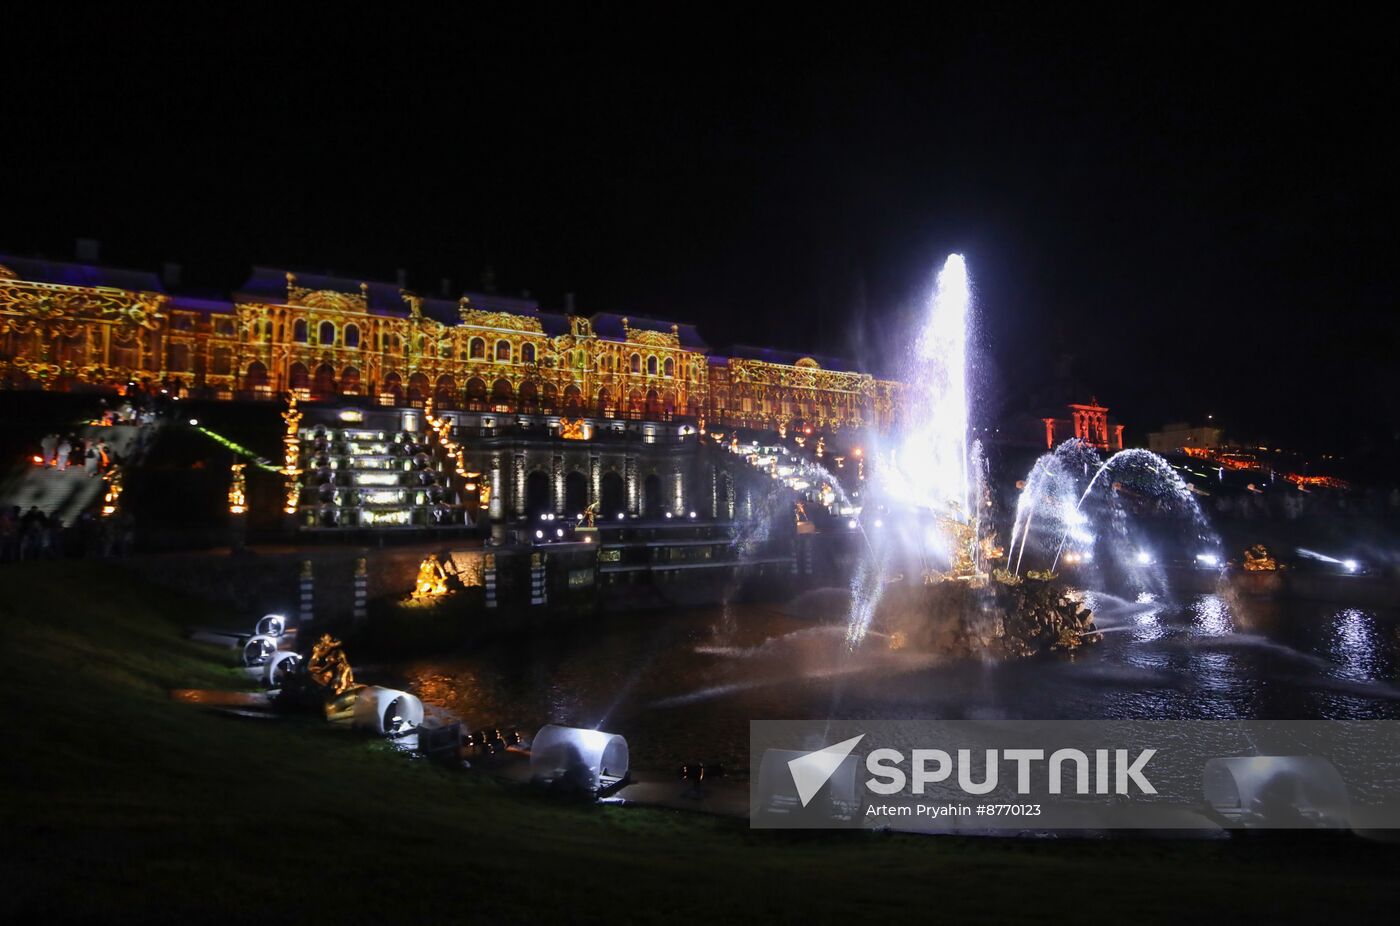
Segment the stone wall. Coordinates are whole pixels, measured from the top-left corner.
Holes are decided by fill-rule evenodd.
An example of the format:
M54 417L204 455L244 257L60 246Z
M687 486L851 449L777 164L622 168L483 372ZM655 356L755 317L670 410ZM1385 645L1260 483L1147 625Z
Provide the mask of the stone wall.
M237 555L210 553L172 554L131 558L123 564L154 583L171 587L234 611L256 616L273 611L296 616L299 608L299 579L302 561L312 561L315 613L318 620L347 620L352 612L354 571L357 558L365 557L367 569L367 593L370 600L403 598L412 592L420 563L427 553L447 554L449 548L438 545L417 545L378 549L354 547L314 549L259 550Z

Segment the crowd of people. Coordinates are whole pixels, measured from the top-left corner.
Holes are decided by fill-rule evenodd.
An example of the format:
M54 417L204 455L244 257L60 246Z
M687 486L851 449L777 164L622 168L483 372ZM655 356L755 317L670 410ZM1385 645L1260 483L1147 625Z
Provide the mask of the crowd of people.
M104 439L80 438L73 434L48 433L40 441L40 453L35 460L36 464L63 472L69 471L78 472L89 477L96 477L107 471L114 463L113 456Z
M50 432L42 437L32 457L32 465L79 478L96 478L113 475L128 461L113 445L126 447L129 459L140 459L155 429L139 426L153 423L164 411L165 397L157 388L133 384L111 401L101 396L88 418L85 437L76 430ZM103 517L100 501L66 523L60 514L43 512L38 506L0 505L0 564L70 557L102 557L125 556L133 548L133 520L127 511ZM130 440L107 441L103 428L134 427Z
M0 564L75 557L117 557L127 555L132 547L134 532L132 518L125 514L104 518L92 510L86 511L68 525L58 515L46 514L32 505L26 512L19 506L0 507Z

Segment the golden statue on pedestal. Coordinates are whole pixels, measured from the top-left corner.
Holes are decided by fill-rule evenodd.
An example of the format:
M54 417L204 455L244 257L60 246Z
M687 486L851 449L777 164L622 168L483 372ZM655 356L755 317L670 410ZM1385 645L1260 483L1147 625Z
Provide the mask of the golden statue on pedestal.
M351 689L354 684L353 671L340 641L329 634L323 634L313 648L307 667L307 676L317 685L328 690L334 696L339 697Z
M412 595L413 600L421 601L436 598L447 593L447 582L446 571L436 555L429 553L421 563L414 591Z
M1252 572L1269 571L1277 571L1280 567L1277 561L1264 544L1256 544L1244 551L1244 559L1243 566L1244 570Z

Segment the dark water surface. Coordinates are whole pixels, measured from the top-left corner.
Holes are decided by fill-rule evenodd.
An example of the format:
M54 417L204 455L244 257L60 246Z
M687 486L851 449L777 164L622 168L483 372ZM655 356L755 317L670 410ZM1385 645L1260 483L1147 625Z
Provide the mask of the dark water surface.
M747 774L749 720L822 718L1053 719L1400 719L1400 689L1394 685L1400 627L1396 612L1316 602L1278 602L1197 594L1175 602L1125 599L1089 592L1086 597L1104 634L1101 643L1067 655L1004 664L946 663L935 654L891 650L885 637L873 633L857 653L848 651L839 593L807 595L787 605L739 605L658 613L606 615L574 626L494 642L474 650L393 667L406 689L478 726L516 727L528 735L549 722L606 729L628 738L634 768L668 771L687 761L721 762L735 775Z

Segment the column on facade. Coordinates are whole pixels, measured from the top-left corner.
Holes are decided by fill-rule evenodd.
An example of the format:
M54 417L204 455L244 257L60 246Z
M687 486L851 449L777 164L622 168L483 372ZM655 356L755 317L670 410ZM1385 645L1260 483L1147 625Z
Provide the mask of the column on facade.
M639 503L638 481L637 474L637 460L634 454L628 454L625 458L624 467L628 514L633 515L641 514Z
M588 501L590 505L601 503L601 461L600 456L596 451L589 454L589 494Z
M489 514L492 519L499 520L503 518L505 509L503 495L502 453L498 452L493 452L490 459L490 483L491 495L489 503Z
M526 482L527 476L525 455L523 451L516 451L512 456L512 484L513 490L512 509L515 517L523 517L526 513L525 509L526 499Z
M671 473L673 486L672 496L673 502L673 510L677 516L684 516L687 510L684 488L684 472L678 467Z
M565 484L564 459L561 452L555 450L551 456L551 467L550 476L552 499L552 509L556 515L563 516L565 512L566 495Z

